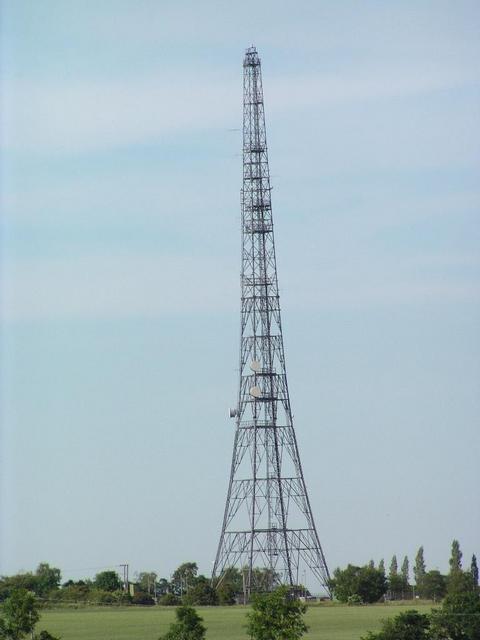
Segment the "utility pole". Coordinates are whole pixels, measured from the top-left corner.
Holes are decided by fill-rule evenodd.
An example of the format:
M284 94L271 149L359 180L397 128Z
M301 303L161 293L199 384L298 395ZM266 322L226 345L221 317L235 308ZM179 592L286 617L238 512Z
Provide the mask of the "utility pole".
M129 565L127 564L120 564L119 566L122 568L123 572L123 580L124 590L127 594L129 591Z
M243 187L241 193L242 212L240 381L237 406L230 410L230 417L237 419L229 484L221 533L212 575L214 584L220 584L228 567L236 567L241 569L246 597L260 588L260 574L256 569L263 569L264 581L270 590L280 583L297 586L302 570L307 569L329 594L329 574L311 509L298 449L288 389L280 311L271 200L271 192L264 111L261 65L256 49L252 47L246 50L243 66Z

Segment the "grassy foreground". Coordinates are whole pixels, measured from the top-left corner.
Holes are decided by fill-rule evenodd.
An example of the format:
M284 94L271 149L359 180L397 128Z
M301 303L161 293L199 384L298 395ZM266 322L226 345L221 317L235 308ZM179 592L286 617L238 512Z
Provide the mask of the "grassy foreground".
M157 640L163 634L174 619L174 607L151 607L105 608L56 609L43 611L38 629L46 629L63 640ZM428 604L413 603L409 605L383 605L360 606L324 605L310 606L305 617L309 630L305 640L358 640L368 630L374 631L380 627L381 620L413 607L423 613L429 612L432 606ZM247 607L236 606L232 607L196 607L207 628L207 640L248 640L244 627Z

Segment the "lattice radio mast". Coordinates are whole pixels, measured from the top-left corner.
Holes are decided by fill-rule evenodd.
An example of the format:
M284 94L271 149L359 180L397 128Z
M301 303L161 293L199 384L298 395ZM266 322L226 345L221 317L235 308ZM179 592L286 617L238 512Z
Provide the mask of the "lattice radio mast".
M231 566L242 569L246 596L259 589L257 568L269 569L272 582L267 588L274 588L278 582L294 586L304 580L306 571L310 571L328 592L329 573L314 521L302 469L293 423L286 373L276 265L261 69L261 64L255 47L247 49L244 61L243 144L241 310L240 381L237 407L229 412L237 420L230 478L221 534L212 577L219 584Z

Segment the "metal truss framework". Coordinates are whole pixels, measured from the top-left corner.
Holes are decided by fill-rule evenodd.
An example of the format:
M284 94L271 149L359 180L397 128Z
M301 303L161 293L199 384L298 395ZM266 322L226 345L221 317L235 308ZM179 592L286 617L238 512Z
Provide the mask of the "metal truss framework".
M308 570L328 592L329 573L313 517L303 473L294 429L287 380L280 311L271 201L271 192L265 123L261 65L256 49L248 48L244 59L243 134L242 242L240 380L237 407L230 412L237 420L229 485L221 534L212 577L218 584L231 566L242 569L246 596L257 589L255 567L268 568L278 582L298 586Z

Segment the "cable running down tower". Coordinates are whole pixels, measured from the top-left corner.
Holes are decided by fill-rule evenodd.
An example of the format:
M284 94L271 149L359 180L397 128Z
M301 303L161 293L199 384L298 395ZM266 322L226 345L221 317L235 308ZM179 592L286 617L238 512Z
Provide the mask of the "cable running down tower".
M270 577L270 589L281 583L295 586L305 581L307 572L313 575L328 593L329 573L313 517L302 469L294 428L287 381L278 289L267 147L260 59L255 48L247 49L244 61L243 130L243 188L241 194L242 212L241 319L240 371L238 404L229 414L237 420L229 485L221 534L213 571L213 579L219 585L230 567L242 569L246 597L253 591L265 588L265 580L260 586L258 569L269 569L262 574Z

